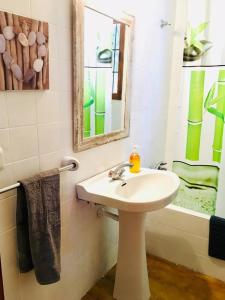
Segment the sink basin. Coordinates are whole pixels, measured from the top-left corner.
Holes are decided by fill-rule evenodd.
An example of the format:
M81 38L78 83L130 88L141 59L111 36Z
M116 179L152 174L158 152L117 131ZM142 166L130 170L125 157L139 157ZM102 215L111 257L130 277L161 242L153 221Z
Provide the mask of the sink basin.
M176 195L179 185L179 179L177 175L168 171L153 170L151 169L143 168L140 173L132 174L127 170L125 173L124 178L126 184L122 186L122 182L118 180L114 181L108 177L108 172L105 172L82 182L77 185L77 192L78 198L92 202L115 208L126 211L137 212L145 212L159 209L169 204Z
M108 177L108 171L93 177L80 183L76 186L78 198L84 200L104 205L110 207L117 208L119 212L119 243L116 276L113 297L118 300L148 300L150 296L149 284L146 257L145 244L145 222L146 212L148 212L162 208L169 204L176 195L179 187L180 181L177 175L168 171L155 170L143 168L140 173L133 174L126 170L124 177L124 181L118 180L113 180Z

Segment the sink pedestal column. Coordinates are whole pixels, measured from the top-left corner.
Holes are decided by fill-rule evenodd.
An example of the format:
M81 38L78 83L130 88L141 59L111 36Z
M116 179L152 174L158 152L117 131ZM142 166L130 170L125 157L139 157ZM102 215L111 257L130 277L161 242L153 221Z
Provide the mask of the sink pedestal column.
M146 213L135 213L123 211L119 211L119 241L118 258L114 291L114 298L118 300L149 300L150 294L148 275L147 267L145 243L145 221Z

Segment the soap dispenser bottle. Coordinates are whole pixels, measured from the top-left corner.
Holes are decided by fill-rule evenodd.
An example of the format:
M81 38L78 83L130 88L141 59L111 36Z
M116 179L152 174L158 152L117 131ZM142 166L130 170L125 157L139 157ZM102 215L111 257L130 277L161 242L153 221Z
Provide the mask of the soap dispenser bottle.
M133 150L130 156L129 162L134 166L130 167L130 172L132 173L136 173L140 172L141 162L140 155L139 155L137 150L138 146L136 145L134 145L133 148Z

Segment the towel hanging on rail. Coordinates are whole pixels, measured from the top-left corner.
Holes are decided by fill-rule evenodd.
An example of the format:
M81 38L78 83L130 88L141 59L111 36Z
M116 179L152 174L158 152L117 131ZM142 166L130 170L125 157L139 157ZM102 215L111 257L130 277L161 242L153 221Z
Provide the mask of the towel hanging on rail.
M60 177L58 169L54 169L21 181L20 186L17 191L17 211L16 215L17 221L17 233L18 259L19 267L21 272L28 272L34 268L36 278L39 283L44 285L54 283L60 280L60 249L61 231L60 208L60 190Z
M220 217L215 216L211 216L210 220L209 237L209 248L208 250L209 256L225 260L225 219Z

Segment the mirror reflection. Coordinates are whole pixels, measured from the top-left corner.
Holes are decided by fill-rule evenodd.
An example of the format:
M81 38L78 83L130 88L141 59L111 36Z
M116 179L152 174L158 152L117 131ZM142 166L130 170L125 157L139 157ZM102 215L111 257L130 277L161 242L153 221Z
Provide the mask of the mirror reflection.
M124 129L125 95L126 53L126 29L127 25L116 20L106 15L85 6L84 15L84 73L83 120L83 137L86 138L122 130Z

